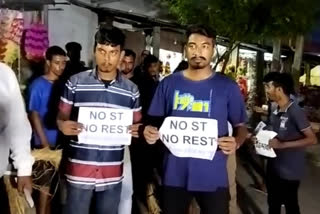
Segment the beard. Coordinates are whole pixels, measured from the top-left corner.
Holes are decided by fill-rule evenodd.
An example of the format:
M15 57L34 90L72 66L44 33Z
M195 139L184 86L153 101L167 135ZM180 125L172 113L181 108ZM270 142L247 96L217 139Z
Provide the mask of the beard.
M108 64L103 63L99 65L98 66L99 71L104 73L108 73L112 72L113 68L111 67L114 67Z
M123 71L122 69L122 73L127 75L128 74L132 72L132 70L128 70L124 69Z
M208 64L207 60L203 57L193 57L189 62L189 64L192 69L202 69L208 66Z

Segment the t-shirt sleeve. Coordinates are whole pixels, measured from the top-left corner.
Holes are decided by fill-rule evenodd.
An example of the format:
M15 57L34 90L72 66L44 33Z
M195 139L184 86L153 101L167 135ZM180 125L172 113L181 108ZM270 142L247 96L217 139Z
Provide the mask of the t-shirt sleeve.
M41 88L40 88L38 83L36 82L35 82L30 86L28 96L28 103L27 108L28 106L28 112L37 111L35 112L40 112L41 108Z
M133 120L134 122L138 122L140 121L142 117L141 113L140 96L140 94L137 86L135 86L133 90L132 98L133 100L132 108L133 110Z
M70 113L73 105L74 104L74 100L76 87L76 80L74 76L72 76L66 83L60 100L59 109L62 112L66 113Z
M140 93L137 86L135 86L133 90L133 92L132 96L133 102L132 109L135 111L141 111L140 97Z
M247 118L246 109L244 101L244 99L237 84L235 84L235 83L231 85L228 96L228 121L231 123L232 127L235 127L242 124L247 122Z
M153 97L151 104L148 111L148 115L153 116L160 117L165 116L166 108L166 99L168 99L165 93L165 84L166 80L162 80L164 81L160 82Z
M310 122L309 122L305 113L298 105L295 104L294 103L290 109L290 116L293 120L295 124L300 131L302 131L310 127Z

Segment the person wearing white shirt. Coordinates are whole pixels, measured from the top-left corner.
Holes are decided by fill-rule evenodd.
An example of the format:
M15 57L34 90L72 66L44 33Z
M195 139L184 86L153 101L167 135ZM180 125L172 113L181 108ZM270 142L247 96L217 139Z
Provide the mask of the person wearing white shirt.
M32 183L31 176L34 159L31 154L30 146L31 132L31 127L28 120L23 99L20 90L18 82L14 73L11 68L0 62L0 178L2 178L8 166L8 162L10 151L11 151L10 157L13 161L13 165L17 170L17 176L18 190L22 193L25 189L31 192L32 190Z

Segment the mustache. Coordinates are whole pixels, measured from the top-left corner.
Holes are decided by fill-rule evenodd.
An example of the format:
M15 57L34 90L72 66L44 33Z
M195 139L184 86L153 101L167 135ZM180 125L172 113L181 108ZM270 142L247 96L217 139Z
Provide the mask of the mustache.
M206 58L202 56L197 56L199 57L192 57L191 60L197 59L201 58L200 59L206 60Z

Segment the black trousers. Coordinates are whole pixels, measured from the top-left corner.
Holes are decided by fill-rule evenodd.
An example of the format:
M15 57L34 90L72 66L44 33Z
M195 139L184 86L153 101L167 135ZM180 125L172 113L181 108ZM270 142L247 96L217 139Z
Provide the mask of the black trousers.
M298 190L300 185L300 181L298 180L288 180L280 178L274 170L269 166L268 165L267 174L267 186L268 196L269 214L281 214L281 206L284 205L286 210L286 214L300 214L300 210L298 200Z
M163 214L186 214L193 198L195 198L201 209L201 214L229 214L229 201L230 197L228 188L221 188L214 192L191 192L186 190L182 188L172 187L164 187L163 198Z

